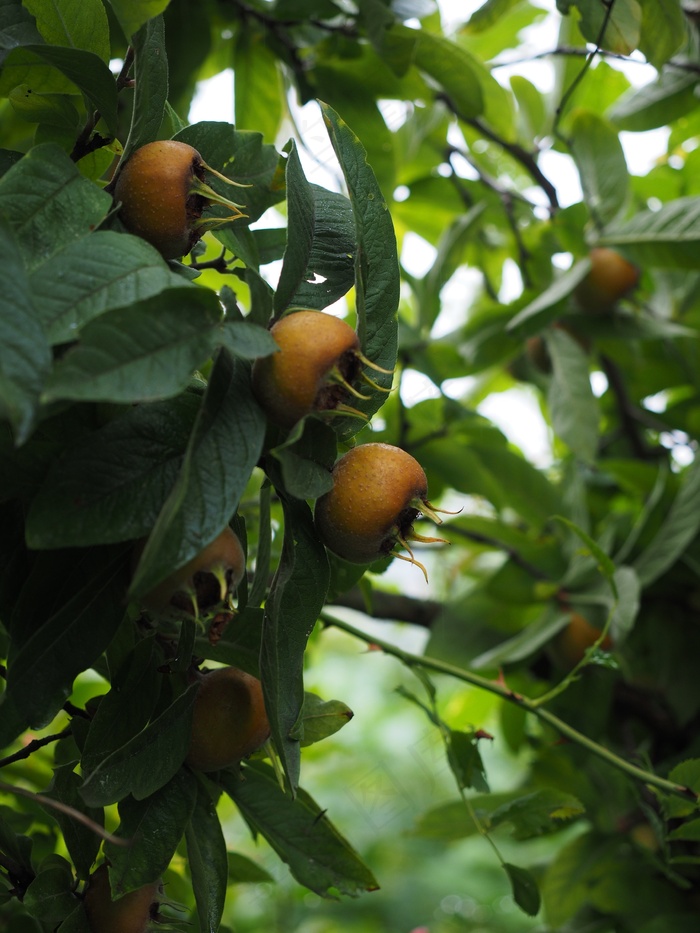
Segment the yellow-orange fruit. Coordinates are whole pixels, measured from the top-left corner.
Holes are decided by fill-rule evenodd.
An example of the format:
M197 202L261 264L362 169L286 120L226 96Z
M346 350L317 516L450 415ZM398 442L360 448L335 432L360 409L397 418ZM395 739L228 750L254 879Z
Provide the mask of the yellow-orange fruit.
M396 543L410 535L413 523L423 507L431 509L427 499L427 479L422 467L410 454L400 448L382 443L369 443L353 448L337 461L332 472L333 488L317 500L315 511L316 528L325 545L340 557L355 563L369 563L389 554Z
M591 268L588 274L575 290L575 296L583 310L598 313L609 311L617 301L629 294L638 284L640 277L640 270L615 250L605 247L592 248L589 254Z
M245 556L240 541L230 527L226 526L215 539L190 561L159 584L142 599L143 604L147 609L160 610L169 604L192 614L195 609L191 595L196 595L197 608L202 612L224 603L227 595L233 593L240 582L245 571ZM143 547L142 543L137 549L137 558Z
M186 760L187 765L197 770L206 772L218 770L236 764L259 748L269 738L270 728L265 709L261 683L257 678L236 668L229 667L214 670L201 676L200 686L195 699L190 746Z
M551 658L558 667L567 670L574 668L583 659L587 649L595 643L601 634L600 630L591 625L580 613L572 612L569 622L555 637L549 647ZM603 650L611 650L613 646L612 640L607 634L599 647Z
M337 373L349 384L356 377L360 368L358 335L345 321L321 311L304 310L291 313L280 319L270 330L280 350L254 362L252 373L253 392L269 419L287 429L313 411L331 411L348 398L348 390L340 381L331 379L331 374Z
M86 890L84 904L90 930L94 933L146 933L152 920L157 919L163 893L162 881L157 881L128 893L116 900L112 900L107 865L103 862L90 877Z

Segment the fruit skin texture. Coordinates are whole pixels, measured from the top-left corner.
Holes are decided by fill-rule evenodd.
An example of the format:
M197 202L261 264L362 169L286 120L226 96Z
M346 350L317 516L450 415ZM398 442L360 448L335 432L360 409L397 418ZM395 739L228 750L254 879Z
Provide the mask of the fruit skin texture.
M186 761L191 768L205 772L216 771L236 764L259 748L270 736L270 727L265 708L261 682L250 674L233 667L226 667L198 675L200 682L194 705L191 742Z
M591 647L600 636L600 630L591 625L582 615L576 612L572 612L568 625L557 634L550 645L550 655L555 664L563 670L571 670L583 659L587 649ZM607 634L600 645L601 650L610 651L614 645Z
M616 302L631 292L638 284L640 277L640 270L615 250L605 247L597 247L590 250L591 270L575 291L576 298L583 310L598 313L604 313L610 311Z
M111 897L107 863L103 863L92 873L86 890L84 904L89 926L93 933L146 933L152 920L156 920L163 893L163 886L160 880L130 892L115 901Z
M205 172L203 160L199 152L187 144L174 140L163 140L146 144L135 151L125 164L119 175L114 194L116 201L121 202L120 216L128 231L148 241L167 259L175 259L189 253L201 236L196 224L207 204L206 199L199 194L189 194L193 177L203 180Z
M400 448L382 443L368 443L352 449L337 461L332 472L334 487L317 501L315 512L316 528L325 545L340 557L355 563L369 563L389 554L399 537L406 539L420 510L415 506L423 503L427 506L427 480L421 465L409 454Z
M190 592L195 591L197 599L197 607L201 612L210 609L224 601L226 594L234 592L245 572L245 556L240 541L230 527L226 526L215 539L190 561L159 584L143 598L142 603L147 608L158 612L169 604L192 614L195 610ZM137 548L136 558L140 556L142 545Z
M283 317L272 328L270 332L280 347L280 351L256 360L252 372L252 383L255 396L270 420L288 429L312 411L332 410L346 397L347 391L341 384L326 381L331 370L337 365L343 378L349 382L357 375L360 365L357 355L359 340L354 330L342 320L324 312L303 309Z

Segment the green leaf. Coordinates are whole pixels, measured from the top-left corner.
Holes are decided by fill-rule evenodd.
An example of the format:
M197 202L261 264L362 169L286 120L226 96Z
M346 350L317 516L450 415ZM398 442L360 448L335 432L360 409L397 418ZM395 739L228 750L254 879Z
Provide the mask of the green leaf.
M30 547L40 549L105 544L138 539L150 533L177 478L191 431L201 403L200 395L192 390L171 400L132 407L99 430L74 443L51 467L41 488L31 503L27 519L26 538Z
M238 853L234 853L228 852L228 884L274 882L274 878L264 869L250 859Z
M257 358L266 356L278 351L278 346L268 330L261 326L247 321L232 321L224 321L221 331L221 344L233 355L241 359L253 360Z
M511 885L514 902L529 916L534 916L539 912L541 901L539 890L537 883L532 873L524 869L505 862L503 866L507 874Z
M349 722L353 717L353 712L346 704L338 700L325 701L315 694L306 691L302 711L302 718L303 736L300 743L303 748L334 734Z
M315 205L313 191L304 174L299 157L296 145L292 140L288 156L286 170L287 206L288 219L287 232L287 240L281 272L274 300L275 313L278 317L288 306L306 276L314 238L315 216Z
M285 519L284 541L280 563L266 602L261 653L261 678L273 741L282 761L292 793L297 790L300 767L300 741L303 737L302 724L302 709L304 701L303 674L304 653L308 639L323 606L330 579L330 572L325 549L318 539L309 507L305 502L290 499L285 496L282 500Z
M75 908L74 880L70 864L58 855L50 855L44 860L35 877L29 884L23 897L23 904L28 914L43 922L54 925L66 918Z
M510 823L513 828L513 837L519 841L558 831L571 820L580 816L585 812L582 804L576 797L552 788L543 788L510 801L495 809L491 815L491 826L495 827L504 823Z
M268 142L275 143L283 113L284 92L279 67L279 59L267 44L265 31L250 22L237 31L233 52L235 67L234 102L236 127L240 130L254 130L261 133Z
M17 242L7 222L0 215L0 253L3 258L3 286L0 292L0 417L9 421L17 444L24 443L33 428L40 392L51 365L51 353L39 321Z
M81 770L84 777L88 776L107 758L141 732L150 720L161 692L163 675L156 671L161 657L154 649L154 638L144 638L139 640L121 663L112 679L111 690L102 697L91 719L86 737L82 746ZM110 657L110 666L114 663Z
M519 335L526 336L536 332L557 318L560 313L560 306L574 291L590 271L591 267L590 260L586 259L576 263L533 300L515 315L505 328L509 331L518 331Z
M323 897L336 897L337 893L355 896L365 891L377 890L378 886L372 874L349 844L330 822L325 814L305 791L300 788L294 800L282 791L271 768L263 764L247 765L242 776L221 772L219 779L226 792L236 804L253 832L259 832L288 865L293 876L301 884Z
M390 36L412 49L412 59L415 66L428 74L445 92L462 119L473 119L482 114L484 107L484 97L481 84L472 56L452 41L425 31L420 31L398 24L391 27Z
M48 3L43 0L23 0L23 4L35 18L37 27L44 40L51 45L77 48L92 52L99 56L103 61L108 62L110 57L110 44L108 20L103 3L99 0L52 0Z
M647 210L639 212L625 222L607 229L601 238L601 244L621 246L640 267L647 265L686 269L697 269L697 257L700 246L700 197L684 197L666 202L659 210Z
M592 463L597 452L600 414L598 404L591 387L588 357L576 341L561 329L551 329L545 336L546 344L552 363L552 374L548 394L548 404L553 428L556 435L567 444L575 455L585 462Z
M605 6L577 0L577 5L581 14L580 29L585 39L592 43L600 43L601 47L622 55L628 55L638 47L640 39L642 13L639 0L617 0L609 9Z
M700 757L684 761L677 765L669 772L668 779L681 786L689 788L700 796ZM677 797L666 796L663 801L664 811L668 818L684 817L696 812L698 807L697 803Z
M159 879L169 864L192 816L197 796L197 779L189 770L181 768L166 785L147 798L137 801L129 796L119 804L120 823L115 835L124 840L130 840L131 845L120 845L110 842L105 843L104 852L110 863L109 875L112 893L116 897Z
M14 230L29 270L45 261L69 242L86 236L103 220L112 203L110 197L82 176L63 150L51 143L35 146L0 178L0 211Z
M191 684L184 692L140 733L107 757L87 776L79 792L89 806L105 806L123 800L129 793L137 800L143 800L159 790L171 780L184 761L188 750L191 736L191 725L194 701L198 688L198 684Z
M541 616L512 637L479 655L472 662L471 666L475 669L496 669L504 664L513 663L520 661L532 655L546 644L560 631L565 627L569 619L569 614L559 611L553 606L549 606L543 611Z
M633 88L617 100L607 112L607 118L621 130L633 132L641 132L667 125L695 109L697 102L695 91L699 77L693 72L689 73L681 69L668 68L663 70L655 80L639 88Z
M669 832L667 838L670 841L676 841L680 840L685 841L700 842L700 819L695 819L684 823Z
M166 290L150 298L127 307L109 311L84 326L79 344L68 352L56 365L46 384L43 399L49 401L60 399L123 402L145 402L173 396L185 389L194 370L205 362L218 342L221 312L215 293L208 290L187 287Z
M627 201L629 189L629 178L624 153L617 133L608 122L590 111L577 111L572 122L570 133L570 147L580 175L584 197L592 216L597 218L603 225L613 220L623 209Z
M676 0L642 0L642 25L639 49L653 66L659 70L688 39L688 23L682 7Z
M365 156L365 152L358 138L329 106L321 104L325 124L348 187L356 228L355 283L358 331L363 352L372 362L392 372L396 362L398 332L396 315L399 297L399 270L396 242L390 213ZM368 402L358 401L357 408L369 416L379 409L386 399L384 392L374 392ZM376 372L373 377L379 385L387 388L391 386L392 376ZM346 433L356 433L357 427L353 421Z
M553 516L556 520L566 526L577 537L582 541L585 546L588 556L592 557L595 561L599 572L604 575L610 586L615 597L618 595L616 590L615 579L616 568L614 563L596 541L589 536L586 531L566 517L560 516Z
M29 84L40 93L70 93L73 84L81 91L94 109L98 111L112 133L116 134L118 126L117 115L117 94L116 81L105 62L93 52L75 48L51 45L31 44L12 50L5 59L0 84L0 92L4 97L15 87L21 84ZM57 69L71 84L62 79L56 84L53 69Z
M185 831L189 871L191 876L201 933L217 933L224 909L229 871L229 864L224 836L215 805L202 783L197 785L197 794L194 809Z
M168 89L168 62L165 44L163 17L157 16L142 25L133 36L135 89L131 124L120 167L127 160L134 150L159 138L159 134L167 101Z
M192 432L178 478L161 511L134 574L130 591L133 596L143 595L176 569L184 565L218 535L235 511L262 451L266 421L252 395L249 370L239 361L235 361L225 350L221 350L210 376L205 396Z
M30 281L42 324L51 343L55 344L73 341L85 324L107 311L135 304L170 288L183 285L182 278L171 271L158 252L141 238L111 231L98 231L87 237L70 243L32 271Z
M36 93L29 85L19 85L8 95L14 111L24 120L28 122L44 124L78 134L79 113L72 99L66 95Z
M100 838L93 829L76 820L71 816L55 808L46 806L45 809L59 825L66 846L79 878L85 880L89 876L90 870L97 857L101 842ZM73 770L73 764L56 767L52 780L44 795L64 805L80 812L99 825L104 825L104 815L101 809L86 806L78 790L81 780Z
M112 7L127 40L131 39L142 26L162 13L168 5L171 0L109 0Z
M447 744L447 751L448 761L460 789L473 788L481 792L489 792L485 769L478 745L479 739L473 731L469 732L449 730Z
M697 458L685 472L683 483L661 527L651 542L634 563L634 569L643 588L650 585L671 567L683 554L700 529L700 462Z

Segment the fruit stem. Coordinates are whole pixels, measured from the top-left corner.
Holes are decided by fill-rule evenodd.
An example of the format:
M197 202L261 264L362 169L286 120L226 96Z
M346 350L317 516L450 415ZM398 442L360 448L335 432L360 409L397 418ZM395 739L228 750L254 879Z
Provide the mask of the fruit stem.
M375 636L363 632L359 629L329 613L324 608L319 617L326 625L334 626L398 659L409 668L418 667L450 676L496 695L530 713L549 725L570 741L586 749L590 752L631 777L665 793L698 803L700 796L689 787L673 782L635 765L589 738L552 713L540 706L534 701L509 689L501 679L492 680L443 661L411 654Z

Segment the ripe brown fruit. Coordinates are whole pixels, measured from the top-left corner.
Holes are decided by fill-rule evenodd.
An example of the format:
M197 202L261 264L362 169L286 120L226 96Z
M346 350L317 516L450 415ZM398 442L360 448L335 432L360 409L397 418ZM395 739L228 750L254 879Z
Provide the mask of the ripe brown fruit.
M208 228L243 217L238 205L215 192L204 180L208 171L231 185L235 183L206 165L198 151L187 144L174 140L163 140L149 143L137 149L124 165L119 174L114 193L116 201L120 203L120 216L125 226L130 232L147 240L167 259L179 258L188 253ZM202 218L203 211L213 203L223 204L233 211L228 218Z
M269 738L270 730L260 680L247 673L231 666L198 675L200 686L195 699L190 746L186 761L191 768L205 772L216 771L236 764L259 748Z
M226 526L215 539L190 561L156 586L142 600L144 607L156 611L161 610L169 605L194 615L221 605L233 594L245 573L245 556L240 541L230 527ZM144 547L141 543L137 549L137 559Z
M163 899L163 886L160 880L130 892L116 900L112 900L107 864L103 863L91 875L86 889L84 904L90 930L94 933L148 933L151 922L159 920L159 909Z
M617 301L629 294L638 284L640 277L640 270L615 250L605 247L592 248L589 254L591 268L588 274L575 290L576 299L583 310L595 313L604 313L610 311Z
M583 660L586 652L600 637L601 632L587 621L580 613L572 612L568 624L555 637L549 647L550 655L556 666L564 670L571 670ZM603 650L608 651L612 649L613 645L612 641L607 634L599 646Z
M385 372L361 355L358 335L346 322L327 313L311 310L301 310L287 315L275 323L270 332L281 349L269 356L257 359L252 369L252 385L256 398L270 420L283 427L290 428L310 412L343 412L363 416L345 404L350 395L365 399L351 384L359 377L376 389L380 388L361 371L363 365Z
M394 555L416 564L425 572L425 568L413 558L407 540L428 542L443 541L438 538L426 538L413 532L413 523L421 512L439 523L440 519L427 499L427 479L422 467L410 454L400 448L382 443L369 443L353 448L337 461L332 472L333 488L317 500L315 511L316 528L324 544L341 558L356 563L369 563L391 554L398 543L409 551L409 557L399 554Z

